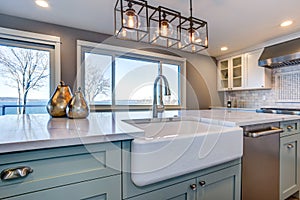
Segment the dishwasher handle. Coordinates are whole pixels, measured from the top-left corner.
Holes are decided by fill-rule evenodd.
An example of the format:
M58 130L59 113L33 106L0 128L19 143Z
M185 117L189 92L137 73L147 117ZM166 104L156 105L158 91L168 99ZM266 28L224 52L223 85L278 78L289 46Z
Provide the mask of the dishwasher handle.
M247 131L243 134L245 135L243 136L255 138L259 137L273 134L285 132L284 131L282 128L274 127L269 127L271 128L267 130L253 131Z

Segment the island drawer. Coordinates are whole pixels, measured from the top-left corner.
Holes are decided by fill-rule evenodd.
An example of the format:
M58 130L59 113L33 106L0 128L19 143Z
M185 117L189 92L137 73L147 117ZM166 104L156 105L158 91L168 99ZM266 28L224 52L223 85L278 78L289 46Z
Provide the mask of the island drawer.
M280 136L282 137L283 136L295 134L300 132L299 129L299 121L295 120L291 121L288 121L280 122L280 126L284 131Z
M47 189L69 184L113 175L120 174L121 164L121 146L120 142L116 142L112 143L92 144L55 148L4 154L0 155L0 171L5 172L6 169L15 169L24 167L25 166L34 170L25 177L7 180L1 180L0 185L0 199L11 196L41 190ZM2 172L1 177L4 178L4 177Z

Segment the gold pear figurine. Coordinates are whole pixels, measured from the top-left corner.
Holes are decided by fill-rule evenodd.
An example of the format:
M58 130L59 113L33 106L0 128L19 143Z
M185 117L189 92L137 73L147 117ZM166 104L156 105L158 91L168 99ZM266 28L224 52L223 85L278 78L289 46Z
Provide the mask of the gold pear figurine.
M67 116L72 119L76 119L85 118L89 115L89 107L81 91L81 90L80 86L77 91L75 93L68 105L68 107Z
M72 97L72 94L70 89L68 85L64 85L66 84L62 81L61 80L60 85L58 85L55 92L54 92L47 105L47 110L49 114L53 117L66 117L66 109L68 104Z

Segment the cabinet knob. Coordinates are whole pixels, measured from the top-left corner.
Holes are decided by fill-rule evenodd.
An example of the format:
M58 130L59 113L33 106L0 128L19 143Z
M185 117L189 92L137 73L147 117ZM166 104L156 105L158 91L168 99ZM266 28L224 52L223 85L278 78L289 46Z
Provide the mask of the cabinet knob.
M288 143L287 148L290 149L294 148L294 145L293 144L289 144Z
M197 185L195 184L191 184L190 187L194 192L197 188Z
M199 185L203 187L205 186L206 182L204 181L199 181Z
M28 174L33 172L32 168L25 166L20 166L22 167L11 168L5 169L2 171L0 177L1 175L1 180L5 180L3 181L15 179L22 178L26 177Z
M288 130L292 130L293 128L293 126L289 125L287 127Z

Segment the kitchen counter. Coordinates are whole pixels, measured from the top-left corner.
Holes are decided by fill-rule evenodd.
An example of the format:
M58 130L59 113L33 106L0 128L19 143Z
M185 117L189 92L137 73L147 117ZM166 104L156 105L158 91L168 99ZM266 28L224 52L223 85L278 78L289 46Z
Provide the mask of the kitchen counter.
M85 119L52 118L47 114L17 115L6 115L0 117L0 125L1 129L0 142L0 153L46 148L93 143L99 143L109 141L116 141L132 139L135 137L143 135L143 131L120 120L114 114L106 112L108 113L92 113Z
M257 109L255 108L245 108L235 107L227 108L229 107L215 106L211 106L208 108L213 109L225 110L238 111L243 111L256 112Z
M56 147L75 145L81 144L98 143L110 141L114 141L129 140L138 137L143 137L144 131L122 121L125 119L151 118L151 111L144 111L142 112L115 112L91 113L87 119L52 118L47 114L17 115L10 115L0 116L0 125L1 129L0 140L0 153ZM184 111L167 111L160 117L173 117L175 116L187 118L191 118L205 122L221 125L232 126L243 126L262 123L284 121L300 119L300 116L292 115L267 114L263 113L246 112L227 110L188 110Z
M222 124L226 123L228 124L232 124L232 126L243 126L259 124L273 122L287 121L294 120L299 120L300 116L296 115L271 114L267 113L259 113L246 111L234 110L202 110L198 111L191 111L187 114L195 116L201 116L202 120L206 120L220 124L221 123Z

